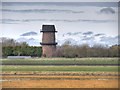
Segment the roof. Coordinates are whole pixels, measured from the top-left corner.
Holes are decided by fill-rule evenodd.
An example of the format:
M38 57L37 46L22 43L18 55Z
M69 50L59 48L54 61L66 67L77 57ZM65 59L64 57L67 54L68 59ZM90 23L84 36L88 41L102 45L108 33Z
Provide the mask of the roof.
M27 58L31 58L31 56L9 56L6 58L11 59L22 59Z
M56 31L55 30L55 25L42 25L42 31L40 32L58 32Z

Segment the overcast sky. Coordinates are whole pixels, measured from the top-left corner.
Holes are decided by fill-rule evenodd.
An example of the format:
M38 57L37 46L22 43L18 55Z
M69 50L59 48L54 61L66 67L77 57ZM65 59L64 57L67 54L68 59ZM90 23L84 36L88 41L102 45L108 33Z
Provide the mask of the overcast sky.
M3 2L83 2L83 0L0 0ZM120 0L84 0L84 2L118 2Z
M113 3L114 1L116 1L118 0L102 0L105 1L113 1L113 2L109 3L103 3L97 2L99 3L93 2L85 2L87 3L79 2L71 2L73 3L67 2L63 2L59 3L55 2L48 2L46 1L51 1L49 0L44 0L47 2L45 3L31 2L22 2L26 0L21 0L21 2L17 2L16 3L12 2L6 2L11 0L5 0L2 4L2 8L0 11L1 12L2 10L2 15L3 15L2 19L3 29L2 34L3 32L3 37L9 37L17 39L21 34L32 31L39 33L42 25L44 24L42 23L50 23L55 25L58 32L58 36L67 33L71 33L80 32L84 33L87 32L91 32L95 34L105 34L107 38L108 37L116 37L118 34L118 10L117 3ZM41 40L41 39L41 34L35 37L36 38ZM61 0L55 0L57 1L63 1ZM62 37L56 37L60 39ZM75 0L76 1L82 1L80 0ZM16 0L12 0L10 1L14 1ZM73 0L69 0L69 1L73 1ZM30 0L32 1L34 0Z

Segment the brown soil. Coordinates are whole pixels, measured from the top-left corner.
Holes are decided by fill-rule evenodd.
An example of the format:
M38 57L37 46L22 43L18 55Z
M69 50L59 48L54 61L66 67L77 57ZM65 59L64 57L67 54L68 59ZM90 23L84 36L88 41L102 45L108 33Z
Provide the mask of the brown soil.
M41 73L37 72L33 73L35 72L31 73L27 73L19 72L14 73L16 72L4 72L0 73L1 74L5 74L3 75L10 74L12 75L17 74L15 75L24 74L22 75L27 74L25 75L30 74L39 74L43 75L56 74L63 74L76 75L74 74L81 75L93 75L91 76L96 75L120 75L120 73L110 72L112 73L108 72L104 73L105 72L93 72L95 73L89 72L90 73L82 72L58 72L54 73L52 72L48 73L50 72L45 73Z
M19 76L13 75L3 75L2 78L5 79L9 80L10 81L2 81L2 88L118 88L118 77L120 80L120 77L116 76L92 76L88 75L82 76L58 76L50 75L52 76L48 75L49 76L42 75L44 76L36 75L17 75ZM15 80L11 80L12 79L17 79ZM46 74L48 74L47 72ZM50 79L51 78L53 79ZM80 80L77 80L78 79Z
M27 81L23 80L24 81L6 81L2 82L2 88L118 88L118 80L31 80Z

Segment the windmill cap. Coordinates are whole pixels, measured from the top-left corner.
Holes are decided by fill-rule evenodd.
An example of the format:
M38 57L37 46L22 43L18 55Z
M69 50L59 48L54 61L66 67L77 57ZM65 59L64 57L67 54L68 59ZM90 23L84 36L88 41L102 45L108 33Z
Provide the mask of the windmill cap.
M45 25L46 24L42 25L42 31L40 32L58 32L56 31L55 30L55 25L49 25L47 24Z

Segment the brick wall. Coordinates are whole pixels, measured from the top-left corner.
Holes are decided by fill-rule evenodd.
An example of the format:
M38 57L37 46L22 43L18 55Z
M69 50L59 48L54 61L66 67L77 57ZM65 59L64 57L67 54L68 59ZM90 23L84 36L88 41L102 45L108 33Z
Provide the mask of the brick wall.
M43 35L42 39L42 43L55 43L55 32L44 32Z
M46 57L54 57L54 56L56 49L56 45L42 45L43 52L43 56L45 53Z

